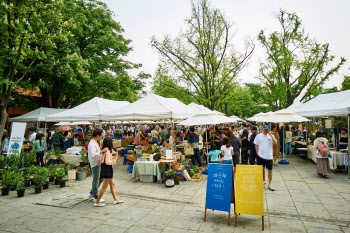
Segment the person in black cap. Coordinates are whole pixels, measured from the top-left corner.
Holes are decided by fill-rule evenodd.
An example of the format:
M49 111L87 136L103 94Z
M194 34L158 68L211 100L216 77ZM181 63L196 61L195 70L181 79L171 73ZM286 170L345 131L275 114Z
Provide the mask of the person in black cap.
M263 167L263 175L264 185L265 183L265 167L267 168L268 172L268 189L272 191L276 191L275 190L271 185L272 179L273 157L273 145L277 144L277 140L275 138L271 133L269 130L270 129L269 125L264 125L263 128L263 133L258 134L255 138L254 142L256 149L258 153L257 160L257 165L262 165Z
M249 146L248 150L249 158L249 164L251 165L255 165L256 156L257 156L256 150L255 146L254 141L258 133L257 126L252 126L251 130L252 134L250 136Z

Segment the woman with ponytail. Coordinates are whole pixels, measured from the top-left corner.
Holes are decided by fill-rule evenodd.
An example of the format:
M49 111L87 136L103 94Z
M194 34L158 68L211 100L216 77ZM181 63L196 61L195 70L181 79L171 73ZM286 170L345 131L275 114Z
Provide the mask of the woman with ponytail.
M43 161L44 156L45 144L45 140L42 139L43 134L38 133L37 135L36 133L36 139L34 143L34 149L36 152L37 161L36 165L39 166L43 167L44 165L44 159Z

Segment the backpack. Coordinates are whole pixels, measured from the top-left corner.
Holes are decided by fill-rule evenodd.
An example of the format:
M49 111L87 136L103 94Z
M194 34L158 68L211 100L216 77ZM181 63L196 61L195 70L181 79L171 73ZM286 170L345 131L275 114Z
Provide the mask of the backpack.
M330 153L328 145L323 141L320 141L318 138L317 140L319 141L318 150L320 155L323 156L328 156Z

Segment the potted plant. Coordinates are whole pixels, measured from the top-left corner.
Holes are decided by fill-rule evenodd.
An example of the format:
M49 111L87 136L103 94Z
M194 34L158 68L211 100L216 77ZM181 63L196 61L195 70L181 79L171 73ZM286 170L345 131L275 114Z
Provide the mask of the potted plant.
M2 179L2 196L5 196L9 194L10 188L12 186L13 182L16 178L16 171L12 170L6 170L3 172Z
M58 148L53 148L50 152L49 150L48 157L49 155L51 159L52 158L54 157L56 159L56 163L59 164L60 164L62 156L62 154L65 152L63 151Z
M52 164L47 167L49 175L49 182L53 182L54 180L55 172L55 168Z
M17 173L18 176L17 181L17 188L16 186L17 193L17 197L23 197L25 193L26 187L25 189L25 184L24 179L22 171L21 173Z
M61 188L65 187L66 181L67 180L63 179L67 174L67 167L63 165L61 166L57 166L55 173L56 179L60 180L59 181L60 186Z
M30 169L28 168L26 168L23 173L24 186L27 187L31 186L30 185Z
M90 163L89 162L88 156L85 150L81 150L83 151L80 151L81 157L82 162L80 162L80 167L85 167L86 163Z
M48 176L48 171L46 167L36 167L35 171L34 169L33 179L35 186L35 194L37 194L41 193L42 186L45 184Z
M10 169L17 169L19 166L21 161L20 158L20 154L18 153L15 153L7 155L5 159L5 163L9 170Z
M175 178L175 172L171 169L165 172L165 179L171 179Z

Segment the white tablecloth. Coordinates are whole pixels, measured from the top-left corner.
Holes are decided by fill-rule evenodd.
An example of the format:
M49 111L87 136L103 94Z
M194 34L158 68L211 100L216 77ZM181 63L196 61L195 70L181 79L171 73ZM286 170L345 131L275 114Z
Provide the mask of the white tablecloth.
M79 166L79 162L84 162L81 159L81 155L66 154L62 154L62 160L67 164L74 164L74 166Z
M116 148L121 147L121 140L114 140L113 143L113 148Z

